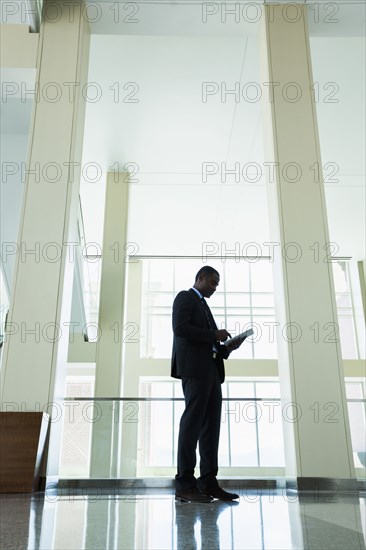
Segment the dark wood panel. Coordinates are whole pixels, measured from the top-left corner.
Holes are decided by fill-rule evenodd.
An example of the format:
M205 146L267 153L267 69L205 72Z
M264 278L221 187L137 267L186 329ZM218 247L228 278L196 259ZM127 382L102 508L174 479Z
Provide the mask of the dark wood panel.
M40 465L43 453L45 441L49 420L49 415L41 412L4 412L0 414L0 493L31 492L37 489Z

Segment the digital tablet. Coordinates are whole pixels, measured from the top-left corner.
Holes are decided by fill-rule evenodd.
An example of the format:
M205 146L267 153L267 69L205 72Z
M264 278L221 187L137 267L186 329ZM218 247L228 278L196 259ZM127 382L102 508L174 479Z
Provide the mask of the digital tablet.
M248 337L254 334L254 333L253 329L248 329L248 330L225 341L224 344L226 346L230 345L231 343L235 343L241 341L241 343Z

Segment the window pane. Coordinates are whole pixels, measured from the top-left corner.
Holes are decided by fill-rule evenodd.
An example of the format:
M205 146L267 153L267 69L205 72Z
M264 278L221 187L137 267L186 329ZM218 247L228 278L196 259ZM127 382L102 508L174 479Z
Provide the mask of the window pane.
M250 264L251 274L251 288L252 292L268 292L273 291L273 284L272 265L269 261L262 260L255 263Z
M352 309L350 308L338 308L337 310L339 318L340 317L347 317L352 318Z
M149 449L146 466L170 466L172 462L172 450L173 428L173 403L164 401L163 402L152 402L146 404L150 411L150 417L145 439L146 450Z
M262 307L264 308L253 308L252 311L252 315L256 317L256 316L261 317L259 316L270 315L274 315L274 309L272 308L268 308Z
M227 395L231 398L239 397L243 398L243 397L247 398L255 396L254 387L254 382L228 382L228 388L229 394Z
M254 402L231 402L224 404L222 418L223 426L230 422L230 436L231 458L231 464L233 467L246 466L258 466L256 430L255 411Z
M345 292L349 291L349 287L347 277L346 267L346 263L338 261L339 262L332 262L333 273L335 289L337 293L341 292Z
M257 359L269 359L277 357L277 337L275 327L276 319L272 316L267 316L263 317L253 317L254 335L248 340L253 340L254 357Z
M260 402L260 408L261 414L258 423L259 440L260 462L260 466L265 466L278 467L285 466L282 424L281 403L279 402L274 402L268 401L266 402Z
M171 322L171 315L161 315L159 316L155 315L149 317L149 327L148 346L147 357L156 358L167 358L171 357L173 337Z
M173 264L172 260L150 260L146 262L145 260L149 278L150 283L149 286L150 291L153 290L161 290L165 291L169 290L173 290Z
M227 292L226 297L226 305L229 309L229 307L233 307L237 308L238 307L242 308L251 306L250 305L250 296L248 292L247 294L236 292L238 293L231 293L229 288Z
M347 399L362 399L363 397L362 387L362 383L358 382L354 382L354 383L350 382L346 382L345 387L346 385L346 393Z
M338 294L336 297L337 308L340 308L345 307L349 308L352 306L351 302L351 298L349 294Z
M250 315L251 310L250 306L244 307L234 306L236 307L227 307L226 311L228 316L236 316L245 314Z
M174 298L174 293L172 292L161 292L159 293L155 292L151 292L148 296L149 307L150 306L163 306L167 307L171 309Z
M342 356L345 359L357 359L357 351L355 339L353 319L349 317L346 318L342 317L338 317L340 340L341 344Z
M274 307L274 295L271 293L266 293L260 294L254 293L253 292L251 302L252 300L252 306L255 307Z
M280 396L280 387L279 382L262 382L258 381L255 383L256 391L256 396L262 398L279 398Z
M247 262L243 261L239 262L232 261L228 261L224 263L225 269L225 287L227 292L236 292L234 291L244 292L249 291L249 266Z
M366 467L366 440L365 435L366 431L365 414L365 403L348 403L348 407L353 452L355 464L356 467Z

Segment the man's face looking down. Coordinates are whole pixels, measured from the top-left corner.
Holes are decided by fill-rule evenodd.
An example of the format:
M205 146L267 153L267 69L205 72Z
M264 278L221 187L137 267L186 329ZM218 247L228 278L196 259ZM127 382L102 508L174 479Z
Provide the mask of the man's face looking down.
M196 287L205 298L209 298L216 290L219 284L220 278L218 274L214 273L208 274L202 273L197 281L194 286Z

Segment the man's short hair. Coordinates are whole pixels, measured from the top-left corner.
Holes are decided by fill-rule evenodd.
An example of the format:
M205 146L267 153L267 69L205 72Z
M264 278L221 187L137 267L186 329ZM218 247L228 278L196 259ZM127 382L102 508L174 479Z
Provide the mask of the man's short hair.
M200 275L204 274L207 276L212 274L213 273L218 274L216 275L220 276L217 270L210 266L203 266L197 273L195 278L195 282L197 282L200 276Z

